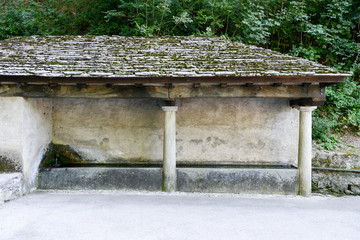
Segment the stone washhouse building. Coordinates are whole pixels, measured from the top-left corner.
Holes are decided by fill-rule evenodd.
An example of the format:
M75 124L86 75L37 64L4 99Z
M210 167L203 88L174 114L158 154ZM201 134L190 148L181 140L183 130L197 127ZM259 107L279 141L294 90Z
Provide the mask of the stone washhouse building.
M35 188L46 189L130 189L156 191L169 191L298 194L308 196L311 192L311 111L325 102L325 87L343 81L347 74L307 60L286 55L273 51L218 38L202 37L149 37L91 36L33 36L8 39L0 42L0 172L19 172L14 179L23 185L18 192L28 192Z

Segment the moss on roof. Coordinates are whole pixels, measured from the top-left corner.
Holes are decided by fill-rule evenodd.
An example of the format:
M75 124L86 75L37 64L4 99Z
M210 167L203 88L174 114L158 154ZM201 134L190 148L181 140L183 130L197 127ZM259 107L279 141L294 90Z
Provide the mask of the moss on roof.
M188 77L215 76L295 76L318 75L335 75L346 76L347 74L311 61L282 54L278 52L254 46L234 42L215 37L133 37L111 36L33 36L8 39L0 42L0 75L23 76L70 77L74 76L79 77L169 77L174 76L179 77L184 76Z

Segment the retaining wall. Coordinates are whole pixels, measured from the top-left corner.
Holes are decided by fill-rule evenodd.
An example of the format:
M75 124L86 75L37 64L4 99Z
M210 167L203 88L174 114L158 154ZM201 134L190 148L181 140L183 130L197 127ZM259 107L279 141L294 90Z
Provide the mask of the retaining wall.
M315 151L313 158L313 170L312 179L313 191L317 192L326 193L344 194L355 195L360 195L360 156L356 154L351 154L341 153L326 151Z

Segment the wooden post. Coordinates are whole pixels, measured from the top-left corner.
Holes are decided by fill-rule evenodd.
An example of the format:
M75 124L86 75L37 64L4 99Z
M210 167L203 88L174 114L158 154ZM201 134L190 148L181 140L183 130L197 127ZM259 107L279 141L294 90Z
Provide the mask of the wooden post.
M312 184L311 185L312 151L312 111L317 108L312 106L310 107L299 107L300 114L299 125L299 138L298 157L299 179L299 194L306 197L310 196Z
M162 109L165 113L164 132L163 156L162 186L162 190L168 192L172 192L176 191L176 112L179 108L176 106L163 106Z

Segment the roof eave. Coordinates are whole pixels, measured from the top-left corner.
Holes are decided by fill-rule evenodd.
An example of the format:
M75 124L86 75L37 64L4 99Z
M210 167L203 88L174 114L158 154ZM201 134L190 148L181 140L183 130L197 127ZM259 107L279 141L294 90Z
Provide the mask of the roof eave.
M298 75L264 76L195 76L180 76L158 77L140 77L136 76L132 77L62 77L45 76L25 75L0 75L0 83L23 83L46 84L56 83L57 84L76 84L80 83L87 84L127 84L131 85L136 84L193 84L197 83L204 84L210 84L223 83L235 85L254 84L264 84L268 85L273 84L285 84L289 85L310 84L316 84L329 85L343 82L346 77L351 76L351 74L319 74L317 75Z

